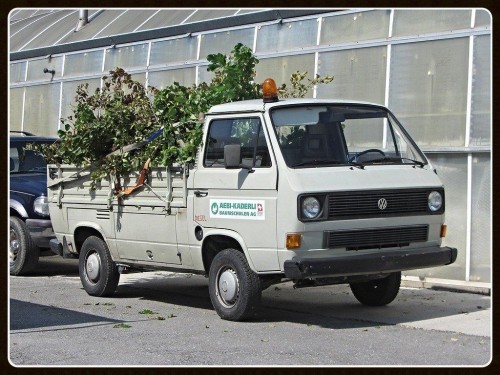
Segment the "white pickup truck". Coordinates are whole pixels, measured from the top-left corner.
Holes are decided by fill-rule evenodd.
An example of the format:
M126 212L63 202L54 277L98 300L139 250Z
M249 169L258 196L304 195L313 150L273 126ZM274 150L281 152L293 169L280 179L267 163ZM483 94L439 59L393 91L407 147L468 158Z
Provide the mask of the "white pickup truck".
M214 106L206 115L203 144L195 164L151 167L143 188L121 199L116 199L113 178L101 181L96 190L90 190L90 172L73 165L49 165L48 170L48 194L50 214L57 239L51 242L52 250L66 257L79 257L80 278L87 293L94 296L109 296L115 292L121 272L157 269L208 275L210 300L218 314L227 320L242 320L251 316L260 299L262 290L277 282L293 281L296 287L349 283L355 297L365 305L384 305L393 301L399 290L402 270L449 265L457 259L457 249L440 246L447 228L444 223L445 195L443 185L432 166L392 113L385 107L377 104L321 99L279 99L269 93L265 100L242 101ZM132 174L120 182L124 186L134 185L138 174Z

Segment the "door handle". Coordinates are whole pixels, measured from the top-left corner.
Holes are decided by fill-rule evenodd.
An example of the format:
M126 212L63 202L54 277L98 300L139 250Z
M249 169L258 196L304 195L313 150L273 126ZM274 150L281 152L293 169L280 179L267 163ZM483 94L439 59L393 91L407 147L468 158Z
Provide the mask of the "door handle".
M198 190L194 192L195 196L198 197L206 197L208 194L208 192L198 191Z

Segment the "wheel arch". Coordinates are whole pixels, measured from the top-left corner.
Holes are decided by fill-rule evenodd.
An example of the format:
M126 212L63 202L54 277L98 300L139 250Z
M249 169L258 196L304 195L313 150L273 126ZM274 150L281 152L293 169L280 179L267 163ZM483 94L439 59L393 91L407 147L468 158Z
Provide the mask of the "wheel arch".
M206 273L208 274L211 264L216 254L221 251L228 248L233 248L243 253L252 271L257 272L249 255L248 249L242 237L236 232L228 230L214 230L208 232L204 239L201 247L203 264Z
M29 216L26 210L22 204L18 201L14 199L10 198L9 200L10 212L10 216L15 216L20 218L24 220L25 219L29 217Z
M91 236L95 236L103 240L107 244L109 249L109 244L103 231L100 226L90 222L82 222L75 228L73 234L73 238L75 249L79 254L84 241Z

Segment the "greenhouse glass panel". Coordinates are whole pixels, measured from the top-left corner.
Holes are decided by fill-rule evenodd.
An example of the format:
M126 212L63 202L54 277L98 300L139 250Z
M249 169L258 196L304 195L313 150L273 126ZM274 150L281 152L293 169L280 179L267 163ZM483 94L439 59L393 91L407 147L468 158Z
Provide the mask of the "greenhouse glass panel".
M387 56L387 46L344 50L322 53L319 54L318 73L321 77L328 75L333 75L334 79L332 83L324 85L318 85L317 90L317 98L351 99L384 104L385 95Z
M174 39L152 43L150 59L150 66L159 65L165 65L177 63L183 63L192 60L196 60L197 49L198 41L196 37L186 37L182 38Z
M25 80L27 62L23 62L21 63L11 63L10 66L10 83L24 82Z
M70 54L66 55L66 59L65 63L64 74L65 77L82 75L89 74L97 74L102 72L103 50L99 50L95 51L75 54Z
M194 12L194 9L170 9L166 10L161 10L139 28L137 31L140 31L152 29L164 27L178 25L182 23L186 18Z
M143 23L157 11L155 10L148 10L140 9L142 10L127 9L127 11L121 14L119 18L103 30L99 35L99 37L109 36L130 33L134 32L136 28L140 26Z
M106 9L100 13L88 23L85 27L81 29L77 32L70 33L61 43L68 43L93 39L95 36L100 37L100 31L104 32L108 25L112 24L115 19L119 16L124 13L125 10L121 9ZM74 26L76 26L78 19L78 12L75 17L77 17L75 21Z
M351 42L356 42L375 39L387 38L389 32L390 10L377 10L375 11L368 11L342 15L338 15L330 17L326 17L322 19L322 24L320 40L321 45L327 45Z
M218 53L227 54L232 51L232 50L236 44L241 43L253 50L253 45L255 28L247 28L240 30L232 30L223 32L206 34L201 35L200 59L205 59L210 54L214 54Z
M442 246L448 246L458 248L458 256L455 263L441 267L436 267L411 271L406 271L404 275L410 275L424 277L448 279L461 280L465 280L466 268L466 260L467 212L467 155L445 154L428 154L426 155L443 183L445 188L445 216L447 227L447 234L443 241Z
M492 17L490 12L486 10L481 9L477 9L476 11L475 20L475 27L482 27L487 26L485 27L491 26L492 21Z
M467 96L468 59L469 38L457 38L444 40L394 45L392 49L392 57L390 73L389 106L402 122L405 127L420 146L465 146L465 140Z
M23 130L39 135L55 136L57 133L59 121L60 83L55 84L48 84L29 87L26 87L24 114L24 121Z
M307 78L312 79L314 76L314 67L315 61L314 54L305 54L303 55L288 56L264 59L261 59L259 63L256 67L256 73L255 82L262 83L265 79L270 78L274 79L278 87L284 83L290 88L290 80L291 74L298 71L303 72L308 72ZM313 94L313 90L311 89L305 97L312 98Z
M492 214L491 187L491 158L490 154L478 154L473 156L472 161L472 188L471 195L472 199L471 236L471 258L470 281L491 282L491 270L492 264L491 259L492 245L491 241L492 227L491 212Z
M492 86L491 79L491 36L487 35L474 37L473 56L472 83L470 146L491 146L491 126L492 122L491 113L492 106L491 91Z
M73 116L74 106L76 102L76 91L79 85L88 83L89 85L87 89L88 94L91 95L95 93L96 88L100 88L101 79L97 78L96 79L88 80L71 81L63 82L62 94L61 107L61 118L65 119L69 116Z
M24 88L10 88L9 109L9 113L10 117L9 122L9 130L15 130L19 131L22 130L22 122L23 100Z
M208 65L203 65L205 66L199 66L198 71L198 83L204 82L209 83L210 83L215 76L216 75L212 72L207 71Z
M132 45L124 47L118 48L114 48L106 49L105 54L105 70L106 72L113 69L117 67L124 68L125 70L129 69L142 68L146 69L148 52L149 47L148 44L140 44L138 45Z
M306 47L316 46L318 25L317 19L310 19L301 21L282 23L284 24L274 24L260 27L257 32L257 39L256 52L280 51L295 49Z
M62 55L57 57L47 58L36 60L32 60L28 62L27 81L41 80L45 80L49 81L55 78L60 78L62 75L62 67L63 59ZM45 68L56 71L54 75L50 73L44 73Z
M396 9L394 12L393 37L424 34L442 32L449 32L454 30L469 29L471 24L471 10L463 9L416 9L408 10Z
M163 89L168 86L172 85L175 81L184 86L190 86L195 83L196 75L196 68L187 68L185 69L177 69L165 71L153 72L149 73L149 80L148 85L154 87L158 89Z
M220 9L212 9L208 10L208 9L199 8L199 9L187 19L185 23L190 23L226 17L233 16L237 11L237 9L228 10Z

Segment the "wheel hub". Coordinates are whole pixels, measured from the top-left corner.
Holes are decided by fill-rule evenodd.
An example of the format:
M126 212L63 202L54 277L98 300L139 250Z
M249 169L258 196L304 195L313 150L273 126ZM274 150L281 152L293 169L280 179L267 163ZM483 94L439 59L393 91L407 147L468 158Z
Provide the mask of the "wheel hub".
M218 284L219 288L219 294L222 300L227 304L233 303L238 295L239 285L238 279L235 272L230 269L228 269L221 273Z
M16 234L14 230L10 229L10 248L9 252L10 262L15 262L18 253L20 248L20 244Z
M97 253L92 253L94 254L89 255L86 261L86 272L90 280L94 281L98 280L100 272L100 261L99 257Z

